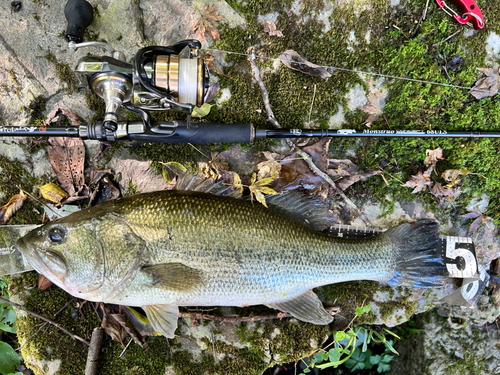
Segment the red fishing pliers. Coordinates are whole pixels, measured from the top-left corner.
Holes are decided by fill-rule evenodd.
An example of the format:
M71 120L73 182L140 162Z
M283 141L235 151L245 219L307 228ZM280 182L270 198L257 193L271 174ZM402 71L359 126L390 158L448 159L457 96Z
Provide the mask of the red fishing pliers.
M461 24L467 24L472 27L476 30L482 29L485 23L483 16L479 7L474 1L470 0L452 0L460 9L463 13L461 16L455 11L447 5L445 3L443 0L436 0L439 7L441 7L446 13L454 18Z

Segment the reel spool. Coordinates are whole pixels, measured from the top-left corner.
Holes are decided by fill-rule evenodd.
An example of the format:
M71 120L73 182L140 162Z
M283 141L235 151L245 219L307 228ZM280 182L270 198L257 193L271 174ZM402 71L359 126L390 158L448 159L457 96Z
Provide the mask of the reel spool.
M179 55L157 55L154 62L147 63L150 64L145 67L146 72L150 72L147 77L152 80L152 85L171 94L175 100L181 103L197 106L201 106L204 101L204 61L200 58L193 58L189 59L179 57Z

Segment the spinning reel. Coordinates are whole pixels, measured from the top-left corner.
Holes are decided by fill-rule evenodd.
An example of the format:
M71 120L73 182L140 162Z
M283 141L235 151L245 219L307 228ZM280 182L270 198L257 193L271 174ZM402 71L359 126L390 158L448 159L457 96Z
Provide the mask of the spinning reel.
M106 106L105 115L102 125L106 131L115 132L118 128L118 112L123 107L140 114L146 125L150 125L149 111L168 110L185 113L188 119L188 127L193 107L202 105L209 85L209 73L203 59L199 57L200 42L196 40L185 40L168 47L153 46L140 49L135 56L132 63L126 62L124 54L114 50L104 42L83 42L83 32L93 21L93 8L86 0L69 0L64 11L68 22L66 37L69 43L68 47L74 51L83 47L103 47L109 52L111 56L89 56L81 58L78 62L75 71L81 82L105 101Z

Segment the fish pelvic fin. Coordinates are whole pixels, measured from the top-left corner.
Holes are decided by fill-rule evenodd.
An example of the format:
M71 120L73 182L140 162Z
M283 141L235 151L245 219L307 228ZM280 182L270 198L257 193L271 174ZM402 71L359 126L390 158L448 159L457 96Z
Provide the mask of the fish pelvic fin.
M303 321L319 325L325 325L330 323L333 321L333 317L325 310L322 303L316 294L311 289L305 293L299 296L289 300L281 302L267 304L266 306L280 311L289 313L296 318Z
M439 231L438 233L439 224L433 220L421 220L413 223L406 223L390 229L382 234L391 240L399 250L395 261L396 263L394 272L389 277L386 281L389 285L394 286L398 285L411 287L424 288L439 286L443 284L447 270L439 252Z
M167 338L174 338L174 333L177 328L179 311L178 306L173 304L169 304L167 305L152 305L142 306L151 325L156 332L160 333Z

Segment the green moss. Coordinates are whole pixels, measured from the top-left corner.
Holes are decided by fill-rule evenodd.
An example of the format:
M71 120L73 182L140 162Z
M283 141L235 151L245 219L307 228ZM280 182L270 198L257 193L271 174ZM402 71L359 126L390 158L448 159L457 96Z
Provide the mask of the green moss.
M28 315L23 317L18 316L16 322L19 341L21 345L21 353L24 358L33 358L37 361L48 361L61 360L60 374L79 374L84 372L87 354L87 346L69 336L50 324L44 324L38 318ZM13 295L27 288L31 289L30 296L27 300L25 307L30 310L47 317L51 318L62 326L80 337L90 340L93 327L99 326L99 321L90 303L81 304L78 308L75 299L60 289L54 286L45 291L41 291L35 288L38 278L38 274L31 272L20 275L19 279L12 278L9 287L9 294ZM32 368L37 375L46 373L46 369L40 368ZM66 309L60 309L67 304Z
M31 101L27 107L21 108L28 113L30 117L29 126L45 126L45 115L44 113L46 109L47 98L42 96L38 96Z
M0 201L0 206L6 204L12 196L19 194L20 188L30 193L32 192L34 186L40 183L24 168L24 164L18 160L11 160L0 154L0 192L4 194ZM23 207L14 214L8 221L8 225L25 224L36 224L41 222L41 213L43 210L38 203L29 198L24 201Z
M68 92L70 94L76 91L78 86L78 81L72 68L70 68L68 64L64 63L58 62L55 56L51 52L47 52L45 56L44 56L46 60L54 65L57 78L62 82L66 83Z

